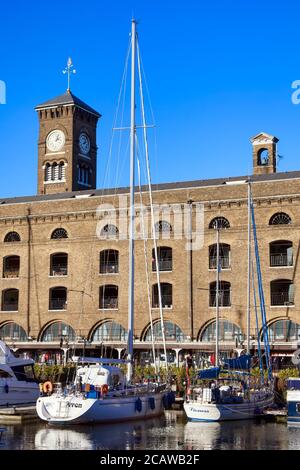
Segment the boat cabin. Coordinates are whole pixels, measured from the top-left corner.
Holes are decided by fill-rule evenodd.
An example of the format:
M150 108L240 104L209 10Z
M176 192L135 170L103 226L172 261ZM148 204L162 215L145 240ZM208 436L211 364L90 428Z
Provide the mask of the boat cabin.
M104 365L94 364L92 365L78 367L76 377L76 383L84 386L87 385L95 387L100 387L104 385L108 386L109 390L121 390L124 388L125 380L124 376L122 372L119 367L108 365Z

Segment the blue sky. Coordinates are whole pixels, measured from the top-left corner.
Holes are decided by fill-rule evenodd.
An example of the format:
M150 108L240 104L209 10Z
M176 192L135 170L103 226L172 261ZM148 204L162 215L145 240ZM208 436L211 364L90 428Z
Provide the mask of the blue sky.
M300 106L293 105L291 83L300 78L299 29L300 5L297 1L218 0L213 2L168 0L137 1L125 0L89 0L85 1L54 0L42 2L6 2L1 7L0 52L0 80L5 80L7 87L7 105L0 105L1 173L0 197L35 194L37 181L37 146L38 124L34 106L64 92L66 88L66 77L62 74L68 55L72 57L77 72L72 81L72 91L102 114L98 132L98 175L97 186L128 183L128 171L125 164L118 178L104 178L110 144L111 132L128 42L132 13L138 20L140 43L156 124L155 135L156 147L151 150L153 182L164 182L241 175L251 172L252 164L250 137L263 130L279 138L279 154L284 156L279 165L279 171L299 170L299 149Z

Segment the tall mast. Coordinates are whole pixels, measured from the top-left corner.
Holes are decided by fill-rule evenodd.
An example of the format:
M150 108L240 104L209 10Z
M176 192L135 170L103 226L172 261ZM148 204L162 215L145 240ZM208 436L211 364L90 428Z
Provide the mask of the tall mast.
M216 230L217 234L217 249L216 270L216 331L215 335L216 339L215 348L215 366L218 367L219 365L219 280L220 264L219 260L220 256L219 249L219 243L220 229L218 225L217 226Z
M133 367L133 345L134 323L134 219L135 215L134 196L135 170L135 134L136 130L135 117L135 73L136 51L136 22L133 18L132 22L131 39L131 112L130 135L130 186L129 229L129 276L128 299L128 351L127 349L128 357L127 380L130 381L132 377Z
M247 244L248 242L247 251L248 249L247 256L247 294L247 336L246 340L247 348L248 355L250 351L250 312L251 308L250 304L251 288L251 260L251 187L250 180L248 180L248 239Z

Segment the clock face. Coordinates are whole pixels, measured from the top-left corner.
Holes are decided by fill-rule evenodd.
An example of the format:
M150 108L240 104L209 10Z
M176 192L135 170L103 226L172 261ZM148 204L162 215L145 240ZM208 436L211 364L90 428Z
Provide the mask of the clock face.
M65 137L64 133L60 130L54 130L48 134L46 142L47 148L51 151L58 151L64 146L65 142Z
M79 137L79 145L80 149L83 154L88 154L90 149L90 142L89 138L86 133L81 133Z

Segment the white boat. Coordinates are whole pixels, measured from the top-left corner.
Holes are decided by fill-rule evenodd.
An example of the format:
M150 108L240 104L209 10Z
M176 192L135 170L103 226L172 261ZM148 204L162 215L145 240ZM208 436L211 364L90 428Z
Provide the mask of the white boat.
M56 387L53 393L40 397L37 401L36 407L38 415L41 419L52 424L95 423L119 422L129 420L149 418L163 414L163 405L168 406L173 396L172 392L167 392L165 384L156 383L138 384L133 383L133 347L134 313L134 232L135 216L134 185L136 134L135 114L136 110L135 91L135 81L136 55L139 63L137 43L136 22L132 19L131 44L131 112L130 135L130 192L129 265L128 310L128 334L127 357L126 361L114 360L104 358L92 359L82 358L82 363L89 363L83 367L78 368L74 383L63 390L61 387ZM127 363L127 376L126 381L120 368L115 366ZM138 126L146 130L145 118L143 113L143 126ZM155 256L157 264L157 248L155 244Z
M163 413L164 405L167 406L171 396L165 389L165 384L159 384L151 382L139 385L129 385L120 368L112 364L124 362L120 360L113 360L102 358L82 358L82 362L87 364L78 367L74 383L63 390L60 384L56 384L53 393L49 396L40 397L37 401L36 408L39 417L49 423L62 425L71 424L117 422L154 417Z
M300 426L300 378L291 377L287 379L287 424L290 426Z
M241 392L239 392L233 388L230 389L228 385L222 385L218 388L214 389L208 388L199 388L199 392L194 391L190 399L184 401L184 409L189 419L193 421L214 421L237 420L250 419L262 414L264 410L272 405L274 401L273 393L271 389L266 388L250 390L246 396ZM212 392L219 389L220 393L219 399Z
M34 361L30 359L17 358L3 341L0 341L0 407L10 407L16 405L24 405L35 404L40 392L38 383L35 378L33 369Z
M262 414L266 408L271 407L274 403L274 386L272 374L270 352L266 322L266 318L261 276L253 203L250 182L248 182L248 269L247 316L247 354L243 354L236 358L229 359L221 364L219 353L219 280L219 246L220 228L216 226L217 237L216 302L215 367L198 371L194 385L188 387L184 407L188 419L195 421L217 421L250 419ZM268 376L265 380L259 335L258 339L258 349L260 373L260 379L250 374L252 358L249 353L250 349L249 341L250 335L250 279L252 273L252 278L257 329L259 331L256 299L254 283L254 271L251 262L251 238L250 233L251 219L252 219L255 254L262 324L265 361L267 365ZM197 385L198 380L205 380L205 385Z

